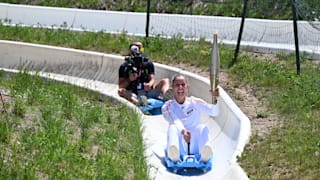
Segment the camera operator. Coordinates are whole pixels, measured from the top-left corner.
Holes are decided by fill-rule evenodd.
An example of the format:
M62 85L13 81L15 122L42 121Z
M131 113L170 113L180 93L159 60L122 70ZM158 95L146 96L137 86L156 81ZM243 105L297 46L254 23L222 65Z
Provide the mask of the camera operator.
M129 46L130 52L129 56L125 56L125 62L120 66L119 71L119 80L118 85L119 87L118 92L119 96L123 97L135 104L141 106L147 106L147 98L162 98L165 100L171 99L173 97L173 93L172 89L168 90L170 86L168 78L162 79L157 83L155 83L155 70L153 62L149 60L147 56L143 52L143 46L141 42L134 42Z

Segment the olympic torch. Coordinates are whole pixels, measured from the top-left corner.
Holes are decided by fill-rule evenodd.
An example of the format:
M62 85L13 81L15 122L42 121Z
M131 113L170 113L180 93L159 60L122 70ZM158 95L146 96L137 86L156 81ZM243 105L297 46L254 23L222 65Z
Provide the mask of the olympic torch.
M218 32L216 31L215 30L214 35L211 55L210 70L210 80L211 90L213 91L217 88L219 81L220 62L219 51L217 39L218 39ZM213 97L212 99L212 103L215 104L217 103L217 101L216 97Z

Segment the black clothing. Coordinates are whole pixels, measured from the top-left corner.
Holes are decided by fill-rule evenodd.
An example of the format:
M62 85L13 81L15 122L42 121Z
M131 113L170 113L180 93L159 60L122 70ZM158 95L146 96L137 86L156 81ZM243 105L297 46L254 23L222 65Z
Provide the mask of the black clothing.
M119 77L129 79L129 76L131 72L129 67L127 66L132 66L132 65L137 68L137 72L138 76L137 80L133 81L131 81L129 85L126 89L129 90L133 91L132 92L137 94L138 89L139 90L143 90L144 88L144 83L148 83L149 81L149 75L151 74L155 74L155 71L153 62L149 61L148 61L147 57L143 54L142 54L145 58L144 62L140 63L137 63L129 64L126 62L122 64L121 65L119 69Z

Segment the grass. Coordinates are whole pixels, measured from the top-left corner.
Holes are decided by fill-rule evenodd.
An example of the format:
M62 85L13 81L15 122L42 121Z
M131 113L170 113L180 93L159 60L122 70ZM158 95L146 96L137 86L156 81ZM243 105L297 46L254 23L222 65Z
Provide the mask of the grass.
M318 179L320 176L318 169L320 166L320 117L320 80L319 75L320 69L304 59L300 77L296 75L294 57L280 55L274 60L258 61L249 57L242 57L241 62L238 63L231 69L231 73L237 80L249 85L259 92L261 98L266 99L269 109L279 114L283 121L281 126L277 127L267 136L262 139L255 136L251 139L251 143L257 143L256 147L249 151L245 151L240 159L240 163L249 174L251 179Z
M111 101L103 102L99 101L99 94L73 86L50 80L45 80L37 76L32 76L24 72L9 76L5 72L0 72L0 88L9 92L10 99L7 105L8 112L0 115L0 179L116 179L148 179L147 174L148 170L144 156L144 148L142 138L140 119L137 114L122 105Z
M281 118L280 126L274 128L271 133L262 138L254 134L248 146L239 160L240 163L251 179L320 179L320 164L320 117L320 85L319 66L311 63L303 56L300 76L296 75L295 57L291 55L276 54L276 58L261 60L244 52L233 66L229 67L234 52L234 48L220 45L221 68L229 74L239 87L247 85L254 89L254 93L267 104L269 110L278 114ZM10 27L0 26L0 39L14 40L74 48L126 55L129 42L139 40L148 45L144 50L152 60L162 63L185 63L208 71L211 45L203 40L197 41L184 41L179 36L169 40L156 37L147 39L128 36L124 33L118 36L100 32L96 33L86 32L70 32L66 30L36 29L25 27ZM1 133L5 134L0 138L8 141L16 135L11 133L15 126L3 123ZM20 165L15 168L12 164L4 174L10 176L17 171L22 172L24 167L33 168L28 161L27 165ZM68 165L61 162L54 165L47 164L50 173ZM62 107L61 113L67 117L73 114L67 110L71 102L66 101ZM86 141L81 141L79 147L86 145L89 137L85 132L83 136ZM41 110L51 118L50 112L44 106ZM18 163L19 157L8 154L13 158L12 163ZM267 112L258 112L258 116L267 116ZM57 144L65 142L59 139L52 142ZM20 150L19 145L15 144L12 149ZM26 102L17 101L23 107ZM20 114L24 114L24 108L20 109ZM60 126L61 122L56 122L54 126ZM118 171L123 168L112 168ZM111 137L108 133L104 138ZM27 149L34 148L31 144ZM39 135L40 142L43 135ZM53 156L55 152L49 151ZM54 159L56 163L60 159ZM123 166L127 162L121 162ZM28 97L34 96L30 93ZM251 145L255 147L249 149ZM74 165L80 169L79 165ZM32 172L39 173L34 170Z
M137 40L141 41L142 43L146 45L145 52L151 59L155 61L168 63L173 61L179 63L189 63L195 66L202 67L209 67L208 64L210 62L211 44L202 39L199 41L185 41L180 37L174 37L170 40L164 39L159 36L147 39L140 37L135 37L129 36L124 33L117 35L100 32L95 33L93 32L74 32L62 29L58 30L42 28L36 29L29 27L22 27L18 25L13 27L4 26L0 24L0 39L13 40L17 41L30 42L41 44L48 44L52 45L80 49L97 51L106 53L126 55L128 54L128 46L132 41ZM225 47L221 49L222 63L223 66L228 65L231 61L233 54L232 49Z

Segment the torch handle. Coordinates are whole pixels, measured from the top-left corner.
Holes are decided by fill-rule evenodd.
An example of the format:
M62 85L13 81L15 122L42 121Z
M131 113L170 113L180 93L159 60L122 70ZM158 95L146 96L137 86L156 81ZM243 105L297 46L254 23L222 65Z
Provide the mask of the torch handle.
M214 91L216 90L219 82L218 81L219 78L215 76L213 76L211 84L212 86L211 85L211 90ZM217 98L216 97L212 97L212 103L215 104L217 103Z

